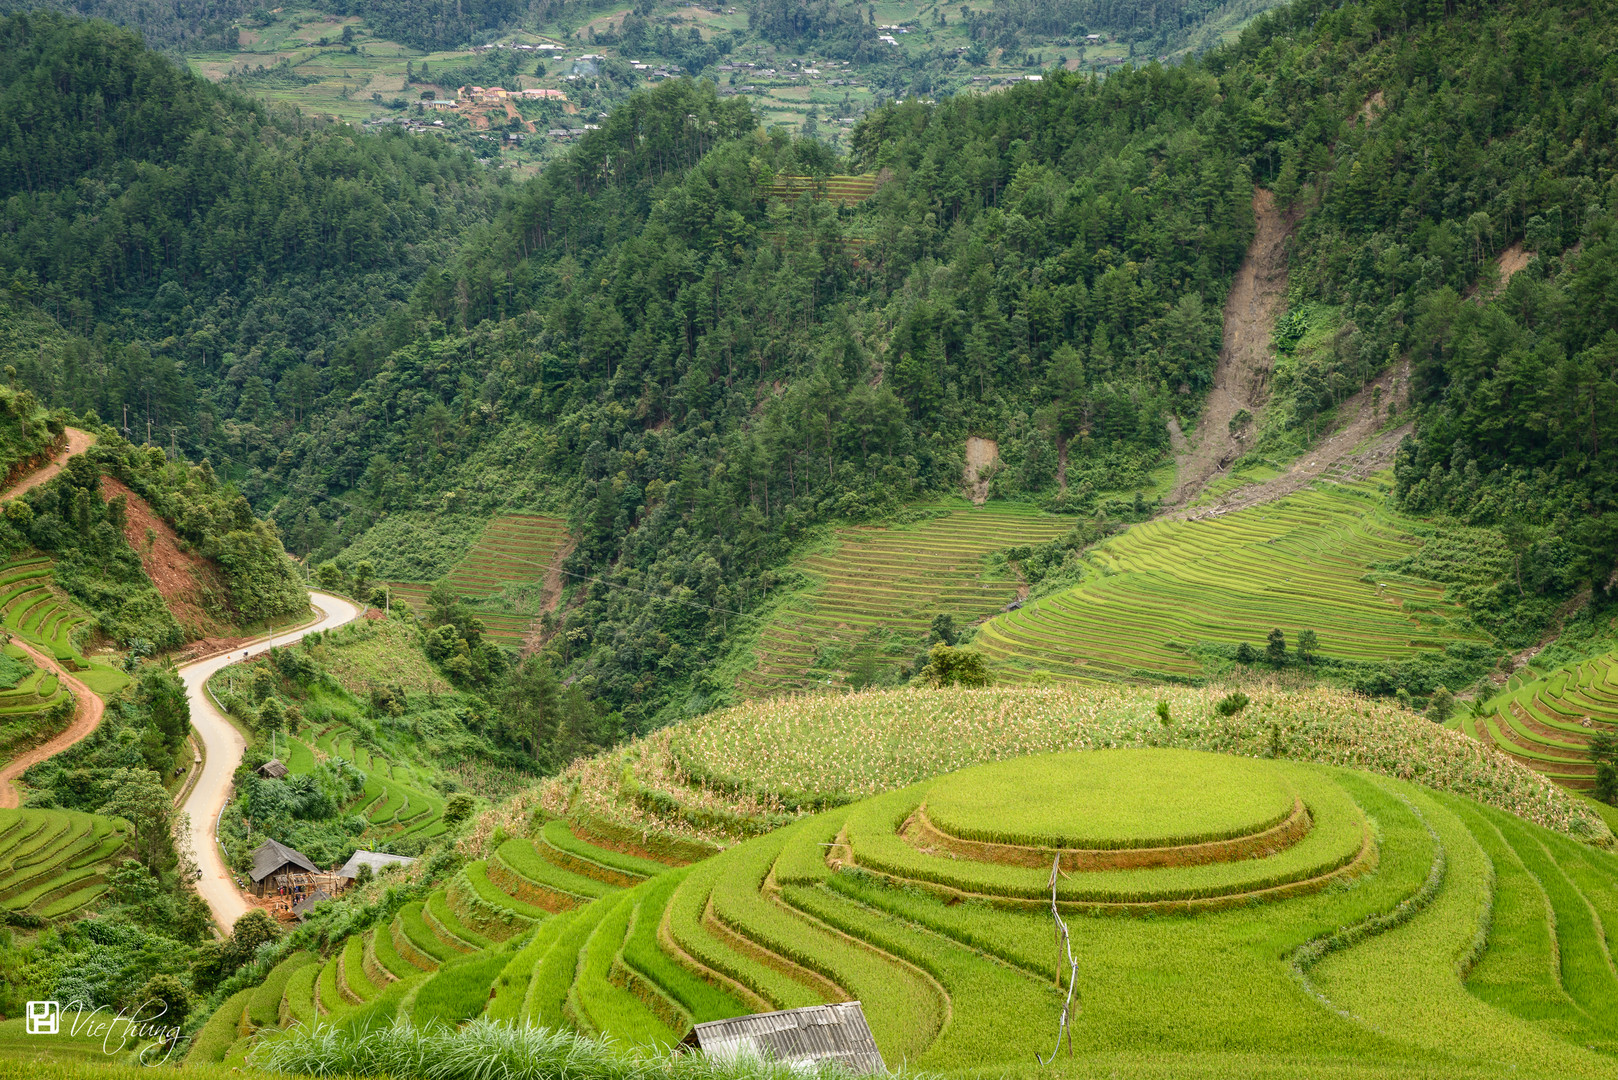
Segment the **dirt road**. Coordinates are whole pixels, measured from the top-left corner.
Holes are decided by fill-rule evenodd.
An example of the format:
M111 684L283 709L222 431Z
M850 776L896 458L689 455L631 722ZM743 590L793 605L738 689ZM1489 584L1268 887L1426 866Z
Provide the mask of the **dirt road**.
M41 668L54 674L75 695L75 715L70 726L47 742L24 752L0 769L0 808L17 808L20 802L20 791L15 782L31 765L60 753L98 728L104 709L104 702L85 685L47 656L19 637L13 637L13 641Z
M1284 245L1290 227L1285 214L1275 207L1270 191L1254 190L1255 237L1233 281L1224 310L1224 337L1214 382L1194 436L1181 449L1177 423L1171 430L1171 442L1176 443L1176 486L1166 505L1171 508L1188 505L1208 482L1242 454L1241 439L1231 431L1231 421L1244 408L1255 418L1249 429L1254 428L1266 397L1273 360L1270 345L1273 327L1286 291L1287 271Z
M76 709L72 725L44 744L27 751L0 768L0 808L16 808L20 802L20 792L14 782L31 765L61 752L88 735L99 725L104 709L101 699L65 670L19 637L13 641L45 670L53 672L75 695ZM87 449L95 441L89 433L73 428L65 428L66 444L50 461L0 493L0 500L12 498L45 482L59 473L69 458Z
M204 689L209 678L224 667L243 659L243 654L257 655L269 649L272 638L262 638L221 655L200 659L178 669L187 690L194 732L204 747L205 761L202 773L182 808L190 816L189 831L176 839L188 847L202 874L196 887L222 931L228 934L235 922L250 906L236 887L216 839L216 825L231 788L232 777L246 748L244 737L215 706ZM308 633L341 625L360 617L360 608L346 600L326 593L310 592L311 603L322 615L317 621L300 629L273 636L274 644L287 645Z
M83 452L93 444L94 438L89 433L73 428L64 428L67 439L66 446L47 463L1 493L0 499L9 499L21 494L49 480L60 472L70 457Z

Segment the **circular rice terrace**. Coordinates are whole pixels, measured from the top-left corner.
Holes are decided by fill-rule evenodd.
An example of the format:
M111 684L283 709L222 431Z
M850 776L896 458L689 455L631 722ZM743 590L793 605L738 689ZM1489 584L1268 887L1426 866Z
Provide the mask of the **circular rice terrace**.
M1618 858L1458 794L1328 764L1161 747L1065 752L976 764L800 818L723 850L600 819L588 798L553 818L527 792L481 821L483 856L385 922L320 950L285 954L261 987L242 991L217 1011L195 1041L187 1063L235 1063L294 1024L340 1023L359 1033L406 1018L419 1025L482 1017L606 1035L631 1052L667 1050L698 1022L832 1001L859 1000L885 1061L934 1071L1003 1069L1049 1049L1067 1000L1075 1055L1171 1054L1188 1066L1174 1075L1251 1076L1246 1062L1290 1062L1293 1076L1352 1059L1370 1076L1406 1076L1413 1060L1435 1066L1421 1075L1611 1077L1618 1046L1618 982L1604 945L1618 925ZM1052 948L1051 860L1065 868L1055 887L1079 963L1069 967ZM940 851L936 838L977 849ZM1536 792L1554 790L1523 770Z
M869 800L852 810L827 859L832 868L858 868L894 883L1001 906L1044 905L1052 897L1051 867L1058 867L1054 898L1064 906L1101 910L1192 910L1300 895L1373 868L1376 854L1369 826L1354 800L1317 770L1296 764L1177 749L1129 749L1039 756L973 768Z

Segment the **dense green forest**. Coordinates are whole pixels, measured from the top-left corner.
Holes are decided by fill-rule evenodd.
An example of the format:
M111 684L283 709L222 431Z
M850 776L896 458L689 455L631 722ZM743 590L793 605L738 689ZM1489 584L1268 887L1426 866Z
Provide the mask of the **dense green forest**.
M1121 70L1104 79L1058 73L1003 93L890 105L863 120L845 160L815 141L760 134L750 108L700 80L671 81L636 95L537 179L513 185L423 141L310 126L184 76L106 26L11 20L0 107L16 113L48 79L74 87L4 148L11 223L0 242L16 310L54 317L69 340L53 355L15 357L20 380L45 400L153 422L152 438L206 459L277 525L290 550L323 562L382 520L516 508L567 509L579 542L568 564L576 600L552 631L554 660L636 729L725 696L701 674L780 585L784 558L815 523L890 514L911 499L957 485L967 434L996 436L1008 470L997 490L1126 520L1151 509L1133 496L1166 453L1168 417L1193 423L1217 359L1224 291L1252 233L1252 186L1268 186L1299 215L1289 319L1331 321L1336 336L1278 381L1274 423L1309 430L1347 393L1405 353L1415 360L1421 427L1399 464L1399 497L1412 509L1448 509L1473 474L1500 494L1464 507L1478 523L1510 519L1546 596L1604 580L1610 401L1609 214L1608 31L1553 33L1561 9L1430 11L1303 3L1262 19L1234 45L1187 64ZM877 193L859 205L768 197L776 175L877 174ZM1495 256L1519 240L1538 258L1501 290L1492 276ZM88 209L102 209L94 244L62 242ZM379 578L407 570L383 544L365 549ZM1485 27L1519 43L1509 61L1490 54ZM287 183L274 200L245 182L262 174Z
M16 320L36 308L62 329L55 348L20 349L14 360L23 382L55 405L100 413L131 432L202 458L216 446L247 455L267 452L284 407L300 419L321 386L325 357L344 333L373 321L400 300L423 270L446 257L454 238L485 215L499 185L464 155L438 143L397 136L360 138L285 110L275 111L183 72L128 33L38 12L0 22L0 117L8 134L0 151L0 191L6 199L0 241Z
M101 19L136 30L151 48L176 56L188 50L230 49L236 47L239 39L237 24L263 6L246 0L66 0L9 0L0 4L0 12L6 13L45 9L90 19Z
M1401 354L1412 357L1419 423L1397 462L1398 499L1406 508L1504 527L1531 590L1554 597L1591 582L1604 591L1618 557L1614 444L1618 422L1618 315L1612 285L1618 266L1614 216L1614 110L1618 97L1613 24L1596 10L1466 8L1448 16L1304 3L1267 15L1232 49L1211 58L1209 67L1248 90L1250 122L1266 136L1258 164L1273 172L1276 194L1306 207L1294 260L1293 307L1305 316L1328 310L1341 326L1334 348L1297 376L1295 420L1305 422ZM1509 281L1502 283L1496 255L1522 252Z

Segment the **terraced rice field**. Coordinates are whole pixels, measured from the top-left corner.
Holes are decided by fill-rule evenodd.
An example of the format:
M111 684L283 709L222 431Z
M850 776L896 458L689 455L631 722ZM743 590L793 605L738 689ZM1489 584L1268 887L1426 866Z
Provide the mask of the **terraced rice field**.
M474 546L455 566L445 579L458 594L475 603L500 594L508 586L540 582L567 542L566 524L562 519L536 515L511 514L489 520ZM478 614L491 640L511 644L520 643L535 615L480 608ZM407 601L417 612L423 612L433 583L395 582L391 584L395 596Z
M1545 675L1513 676L1504 692L1484 703L1478 713L1455 717L1449 724L1571 788L1585 790L1593 787L1595 767L1586 749L1592 733L1618 731L1618 656L1607 654Z
M368 778L364 790L344 812L364 814L375 837L394 838L408 835L430 838L442 835L447 828L443 820L444 798L436 792L427 771L415 764L376 753L356 740L354 731L343 725L334 725L313 734L307 739L290 738L286 763L293 774L312 772L319 760L339 757L354 764Z
M92 666L70 640L73 630L89 621L88 617L50 591L52 564L48 558L20 559L0 567L0 622L11 635L54 657L61 666L70 671L89 671ZM72 696L56 677L34 666L33 660L16 644L5 645L7 655L32 669L19 683L0 691L0 761L8 758L20 748L36 744L42 735L49 735L60 729L71 714ZM94 670L96 688L116 689L128 680L113 669L97 665Z
M220 1029L252 1030L278 991L280 1018L456 1023L475 1016L606 1034L628 1050L666 1048L698 1021L830 1001L859 1000L887 1063L926 1069L1006 1067L1052 1048L1064 999L1074 995L1073 1053L1289 1055L1306 1075L1309 1061L1439 1061L1540 1075L1610 1077L1618 1051L1618 979L1598 942L1618 930L1618 857L1481 804L1394 779L1325 766L1163 748L1019 759L948 775L813 816L680 868L601 845L598 832L557 819L461 870L451 887L401 909L390 923L336 946L322 964L292 956L255 999L232 1000ZM1078 964L1058 960L1050 911L1051 860L1064 868L1055 888ZM1002 835L1005 805L1060 789L1061 798L1024 800L1014 835Z
M545 823L534 836L510 842L493 860L467 864L449 885L401 908L392 920L339 943L325 959L300 951L279 964L259 988L227 1001L197 1037L187 1064L240 1061L257 1029L360 1015L406 1016L421 1025L437 1021L451 1024L480 1015L584 1026L593 1015L603 1023L619 1021L621 1013L602 1007L601 998L615 1005L633 968L616 960L616 949L610 950L602 984L575 992L574 977L582 942L593 938L606 946L608 932L596 936L600 916L628 891L654 880L666 881L669 864L597 845L561 820ZM637 924L643 946L655 938L655 921ZM544 907L529 903L518 894L546 898ZM505 885L495 885L487 871L492 864ZM621 942L629 928L616 926Z
M1073 520L1013 504L972 505L961 499L925 508L935 515L912 525L855 527L838 530L827 548L793 565L810 576L818 583L782 606L762 630L753 650L757 664L737 679L737 688L752 699L791 690L845 688L852 650L864 642L897 649L884 662L908 661L923 644L935 614L951 614L958 628L992 614L1017 598L1020 582L1008 574L989 571L987 555L1010 546L1044 543L1063 535ZM828 649L837 652L834 662L826 659Z
M1373 570L1371 565L1396 561L1416 551L1422 542L1418 524L1390 512L1375 483L1325 485L1267 505L1199 521L1155 521L1135 526L1086 554L1086 579L1075 588L1036 599L1019 610L995 617L981 628L974 644L996 662L996 678L1015 683L1039 673L1059 679L1160 681L1204 678L1211 672L1195 652L1199 646L1233 647L1245 642L1262 652L1269 631L1279 626L1292 642L1303 628L1317 631L1322 655L1341 660L1391 662L1462 639L1486 640L1449 625L1462 611L1444 600L1441 585Z
M795 175L782 174L777 176L769 189L769 195L789 200L794 199L806 192L812 193L816 198L836 201L849 206L858 205L872 196L878 187L876 174L830 176L823 178Z
M130 826L121 820L71 811L31 810L0 810L0 910L29 913L50 919L74 916L93 904L106 891L106 875L116 864L130 837Z
M88 663L72 642L71 635L76 628L90 621L88 616L49 591L53 563L47 558L40 557L15 561L0 567L0 618L6 629L49 653L69 670L81 670L89 667Z

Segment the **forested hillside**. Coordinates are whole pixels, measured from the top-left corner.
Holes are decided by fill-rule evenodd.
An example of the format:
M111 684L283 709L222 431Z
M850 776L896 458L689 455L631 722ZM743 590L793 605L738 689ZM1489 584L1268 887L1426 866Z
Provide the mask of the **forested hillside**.
M13 223L0 250L20 304L35 302L78 336L55 357L18 356L19 379L48 400L153 423L151 437L205 457L278 524L290 548L324 561L386 516L430 539L427 514L565 510L578 543L565 567L575 591L553 627L554 658L637 729L670 712L700 710L730 691L699 676L780 586L787 554L819 522L869 519L958 484L967 434L996 438L1005 468L996 491L1123 520L1150 512L1148 472L1166 459L1169 417L1191 426L1215 368L1226 288L1251 234L1253 186L1269 186L1298 222L1288 314L1258 452L1292 449L1329 422L1336 404L1401 355L1416 362L1419 431L1399 465L1399 498L1410 511L1447 510L1474 472L1499 494L1465 506L1477 524L1509 520L1524 583L1553 603L1588 582L1604 583L1610 373L1602 368L1610 156L1605 22L1556 7L1439 11L1301 3L1269 17L1205 61L1120 71L1103 80L1058 73L1009 92L889 106L858 125L846 160L814 141L759 135L750 109L700 81L672 81L636 96L533 181L505 185L424 141L301 126L179 73L106 27L13 19L4 69L14 115L51 79L74 88L9 139ZM777 186L778 176L871 175L871 195L835 202ZM1518 244L1536 259L1502 288L1494 260ZM65 227L98 208L95 243L65 245ZM372 545L372 573L416 579L388 551ZM1487 42L1502 34L1515 51L1503 61ZM109 122L81 125L95 99Z
M42 348L20 347L6 358L24 382L52 404L107 416L133 435L224 463L274 451L283 409L296 423L329 385L325 357L344 333L382 317L425 269L446 256L452 238L481 219L496 185L465 156L441 145L395 137L362 138L284 110L273 115L260 104L191 76L142 46L135 34L37 12L0 21L0 122L7 134L0 149L0 194L6 199L0 241L15 319L29 320L34 307L62 328Z
M102 917L88 920L51 865L0 881L0 911L28 937L0 937L0 1013L47 992L120 1008L155 994L192 1007L188 1064L372 1072L420 1026L467 1071L528 1053L505 1019L666 1048L702 1019L860 999L889 1064L1008 1069L1064 1029L1098 1067L1209 1075L1310 1072L1610 1075L1618 984L1607 943L1618 922L1610 806L1618 796L1618 681L1610 680L1618 559L1618 0L1485 4L1295 0L1204 55L876 107L836 143L793 136L710 78L671 78L633 94L529 176L421 136L324 124L192 77L124 29L43 12L0 19L0 465L34 461L77 423L98 441L0 511L4 625L35 645L115 643L133 679L93 735L25 772L27 806L0 821L0 857L51 828L89 846ZM418 859L362 876L293 931L254 911L216 944L170 837L189 769L184 683L140 655L186 636L146 571L137 502L222 576L212 600L239 625L301 614L307 582L357 600L352 623L211 671L206 690L251 742L210 825L233 872L272 838L328 867L365 847ZM1113 19L1142 43L1186 40L1246 5L1063 3L934 9L996 48ZM645 41L651 8L352 0L349 9L422 49L540 17ZM749 34L863 56L877 6L810 2L754 5ZM36 714L64 700L17 652L0 669ZM1072 951L1053 967L1052 914Z
M1300 226L1291 332L1302 333L1312 319L1333 322L1335 345L1282 389L1297 404L1291 422L1305 423L1403 352L1414 362L1413 403L1422 408L1416 436L1398 460L1398 498L1408 510L1454 514L1472 523L1505 525L1530 589L1555 595L1588 580L1605 587L1618 554L1613 484L1618 450L1618 313L1612 285L1618 266L1614 179L1616 73L1609 62L1615 33L1605 8L1570 10L1556 4L1498 11L1481 5L1442 19L1300 3L1266 17L1238 46L1210 62L1228 80L1242 72L1273 71L1266 84L1247 82L1248 94L1274 104L1249 111L1254 125L1285 124L1265 132L1277 195L1309 209ZM1304 48L1290 42L1311 27Z

